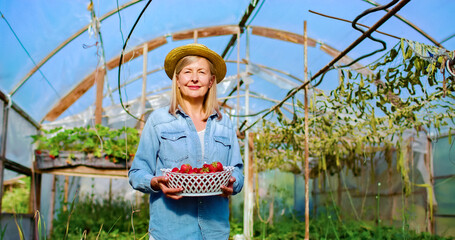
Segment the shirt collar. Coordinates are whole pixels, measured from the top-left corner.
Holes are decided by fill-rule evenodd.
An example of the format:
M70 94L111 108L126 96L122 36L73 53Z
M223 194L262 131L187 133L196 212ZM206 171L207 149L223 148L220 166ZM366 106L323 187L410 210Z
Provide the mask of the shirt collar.
M175 112L176 114L180 114L185 117L189 117L179 105ZM212 113L209 118L212 118L219 117L219 113L217 111L213 110Z

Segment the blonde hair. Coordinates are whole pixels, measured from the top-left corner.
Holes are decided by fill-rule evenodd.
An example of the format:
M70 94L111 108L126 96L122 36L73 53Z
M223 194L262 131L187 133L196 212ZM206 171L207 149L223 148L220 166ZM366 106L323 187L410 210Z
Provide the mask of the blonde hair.
M172 82L172 92L169 113L175 116L177 110L180 106L186 113L187 110L183 104L183 99L179 88L177 84L177 77L180 72L184 67L197 61L204 57L196 56L185 56L177 62L174 72ZM222 118L221 114L219 110L219 106L217 98L216 86L217 82L216 75L216 70L212 63L206 58L209 64L210 74L216 77L212 85L209 89L204 98L203 104L204 120L207 120L212 113L216 110L218 117L218 121Z

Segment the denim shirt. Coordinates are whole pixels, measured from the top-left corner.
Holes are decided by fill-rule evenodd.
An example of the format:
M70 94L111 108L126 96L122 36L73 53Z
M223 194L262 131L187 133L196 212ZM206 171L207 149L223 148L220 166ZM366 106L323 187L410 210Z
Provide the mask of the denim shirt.
M150 185L151 179L156 176L162 176L161 168L169 168L178 167L187 163L194 167L201 167L205 163L210 163L214 161L219 161L225 166L234 166L233 176L236 180L233 185L234 194L240 192L243 186L243 164L235 129L229 118L225 116L220 120L216 119L219 116L215 113L208 118L204 138L204 143L205 154L202 160L201 144L195 127L190 117L181 110L177 110L176 116L171 115L168 108L161 108L152 112L147 121L143 130L136 154L128 174L130 183L133 188L144 193L150 194L150 211L149 232L155 240L170 239L189 239L193 240L204 239L228 239L230 230L228 198L217 196L195 197L184 197L178 200L169 199L160 191L153 190Z

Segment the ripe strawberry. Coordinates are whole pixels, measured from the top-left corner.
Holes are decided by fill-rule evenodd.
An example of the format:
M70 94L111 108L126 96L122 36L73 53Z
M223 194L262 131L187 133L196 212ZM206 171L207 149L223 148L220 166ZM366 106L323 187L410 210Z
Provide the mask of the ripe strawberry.
M208 167L208 164L205 168L204 166L200 169L200 173L202 174L207 173L211 172L210 171Z
M188 173L189 170L193 168L192 167L190 164L185 164L181 165L180 171L182 171L184 173Z
M210 173L217 172L217 168L211 164L208 166L208 168Z
M172 172L179 172L179 168L175 167L172 169Z
M223 167L222 163L217 161L213 162L212 162L211 166L212 164L215 168L216 166L217 171L222 171L224 170Z
M57 157L51 154L49 154L49 156L51 159L55 159Z
M188 174L195 174L195 173L194 169L190 169L188 172Z
M36 154L41 154L42 153L41 150L35 150Z

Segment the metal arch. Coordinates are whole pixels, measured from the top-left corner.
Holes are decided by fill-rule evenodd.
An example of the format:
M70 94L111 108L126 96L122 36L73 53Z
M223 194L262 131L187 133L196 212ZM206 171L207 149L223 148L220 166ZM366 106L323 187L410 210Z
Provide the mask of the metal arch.
M89 23L88 25L78 31L71 36L63 42L53 50L34 67L30 70L27 74L13 89L9 94L12 96L17 92L22 85L24 85L27 80L41 67L50 59L64 47L72 41L83 33L88 30L88 29L90 25ZM118 10L116 9L109 12L99 18L100 22L111 16L119 11L129 7L133 5L142 1L144 0L134 0L132 1L127 3L121 6L120 6Z
M439 47L444 48L442 44L437 41L428 34L426 33L421 29L415 25L410 21L406 19L400 15L396 14L393 15L409 26L414 29L426 38ZM375 6L379 6L379 4L372 0L362 0L364 1ZM385 11L391 11L387 9L386 9Z
M50 111L46 113L44 117L40 122L46 120L53 121L70 106L81 96L92 87L94 83L95 73L101 69L98 69L91 73L76 86L66 94ZM232 25L223 25L179 31L168 35L171 36L177 40L192 39L193 37L192 32L197 31L200 37L209 37L225 35L231 35L232 33L237 31L238 26ZM291 42L298 44L303 44L303 35L298 34L277 29L255 26L251 26L253 34L265 37ZM160 36L142 44L134 48L123 55L130 57L126 58L129 61L142 55L142 45L147 43L149 46L149 52L167 43L166 38L162 36ZM321 50L329 55L334 56L340 53L339 51L329 46L319 42L321 45ZM108 70L118 67L118 57L115 57L110 60L107 63ZM364 71L369 71L359 64L356 64L351 67L353 70ZM317 40L309 38L310 46L316 47ZM349 61L350 57L344 56L340 61ZM74 96L74 92L78 94L78 96ZM236 90L234 89L229 95L230 95ZM63 98L66 101L61 101Z

